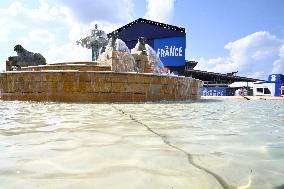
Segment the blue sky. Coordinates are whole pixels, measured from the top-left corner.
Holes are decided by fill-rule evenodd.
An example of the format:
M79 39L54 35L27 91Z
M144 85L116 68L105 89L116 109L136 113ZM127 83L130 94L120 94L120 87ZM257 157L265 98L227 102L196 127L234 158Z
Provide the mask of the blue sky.
M200 56L202 51L204 51L203 56L208 58L215 56L225 55L223 48L228 42L237 40L243 37L258 31L268 31L272 34L276 35L282 39L284 36L284 1L280 0L220 0L216 1L204 0L187 0L176 1L176 5L175 9L179 11L175 14L174 18L180 25L184 25L187 29L189 41L189 48L193 56Z
M20 42L28 50L42 53L49 63L76 60L90 60L90 51L77 46L75 41L87 34L90 29L96 24L101 28L109 32L140 17L184 27L187 33L187 44L186 59L199 61L197 69L224 73L234 71L239 71L238 75L260 78L266 78L269 73L284 73L284 0L220 0L216 1L208 0L86 0L55 0L51 1L43 0L9 0L0 2L0 68L4 69L7 57L15 54L13 47Z

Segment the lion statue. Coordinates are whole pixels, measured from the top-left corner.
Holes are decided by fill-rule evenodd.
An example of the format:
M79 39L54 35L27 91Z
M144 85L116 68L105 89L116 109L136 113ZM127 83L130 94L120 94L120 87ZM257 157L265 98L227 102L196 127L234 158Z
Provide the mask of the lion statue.
M36 53L30 52L25 49L20 45L16 45L14 48L14 51L17 52L17 56L12 56L8 58L8 62L10 63L9 68L10 66L9 70L15 69L16 67L18 71L21 67L34 66L40 65L44 65L46 64L46 60L40 53Z
M141 53L144 54L146 55L146 47L145 47L147 40L145 37L139 37L138 40L138 45L139 43L138 50L139 51L143 52Z
M119 37L119 35L117 31L113 32L110 36L109 34L109 44L108 45L114 49L116 49L116 41Z

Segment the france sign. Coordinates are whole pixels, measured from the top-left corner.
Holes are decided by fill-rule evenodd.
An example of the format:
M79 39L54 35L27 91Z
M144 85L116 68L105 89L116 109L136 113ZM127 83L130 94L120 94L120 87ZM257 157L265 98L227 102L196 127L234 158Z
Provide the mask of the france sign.
M184 37L173 37L169 38L166 38L154 39L154 49L159 57L163 63L165 67L172 66L184 66L185 64L185 54L186 42L186 38Z

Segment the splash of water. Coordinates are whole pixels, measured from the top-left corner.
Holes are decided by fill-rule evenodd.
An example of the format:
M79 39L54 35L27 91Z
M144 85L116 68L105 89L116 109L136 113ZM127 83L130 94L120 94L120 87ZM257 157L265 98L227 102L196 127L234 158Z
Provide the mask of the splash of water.
M145 47L146 47L146 51L148 58L149 63L154 69L154 73L162 74L166 74L166 72L164 68L163 62L161 61L159 57L156 53L155 51L150 45L146 44Z
M120 39L116 39L114 48L111 46L111 42L109 42L105 49L105 51L99 54L98 60L98 64L101 65L105 65L114 66L113 69L114 71L123 72L133 72L137 70L137 66L134 58L131 54L130 51L125 43L125 42ZM118 62L114 65L112 65L113 57L114 55L116 60L117 58Z
M167 74L167 71L164 66L162 61L161 61L159 57L156 53L155 51L150 45L146 44L145 43L146 53L148 58L148 62L151 67L151 70L156 74ZM142 52L138 50L140 45L140 44L139 40L138 42L135 46L131 51L132 54L141 54Z
M115 50L119 52L126 52L130 53L130 51L126 44L123 40L119 39L116 39L115 46Z
M141 51L138 50L140 43L139 41L131 51L131 53L124 41L120 39L116 39L114 48L111 45L111 41L109 41L109 42L105 49L105 52L99 54L98 60L98 64L101 65L108 65L112 66L111 59L113 56L113 51L116 51L116 55L118 59L119 62L117 66L119 66L114 69L115 71L124 72L133 72L133 71L137 72L138 68L134 58L131 54L141 54ZM169 74L168 70L164 67L163 63L158 56L155 51L150 45L146 44L145 46L149 64L153 73L156 74Z

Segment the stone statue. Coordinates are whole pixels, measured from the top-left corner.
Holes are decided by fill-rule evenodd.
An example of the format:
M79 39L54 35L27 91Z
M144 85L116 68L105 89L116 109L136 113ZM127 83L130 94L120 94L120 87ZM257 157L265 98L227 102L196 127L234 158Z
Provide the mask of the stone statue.
M80 45L85 48L92 49L92 60L95 61L97 60L100 53L100 50L101 48L106 46L107 44L107 37L106 33L102 30L100 30L99 31L98 26L96 23L95 28L96 29L91 30L91 35L88 36L84 38L79 39L81 40L76 41L77 45Z
M146 51L146 47L145 47L147 40L145 37L139 37L138 39L139 45L137 50L142 52L142 54L146 55L147 54Z
M6 71L17 69L15 70L20 70L21 67L34 66L40 65L44 65L46 64L46 60L45 59L40 53L36 53L30 52L25 49L20 45L16 45L14 48L14 51L17 52L17 56L12 56L8 57L7 65L6 69L8 70Z
M115 51L116 49L116 41L119 37L119 35L117 31L113 32L109 37L109 46L113 48Z

